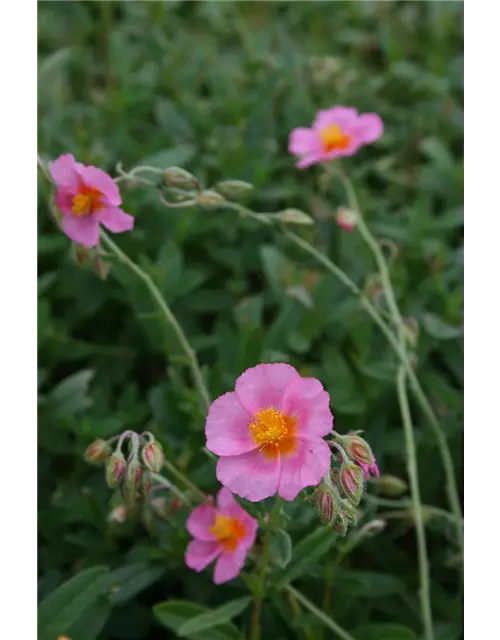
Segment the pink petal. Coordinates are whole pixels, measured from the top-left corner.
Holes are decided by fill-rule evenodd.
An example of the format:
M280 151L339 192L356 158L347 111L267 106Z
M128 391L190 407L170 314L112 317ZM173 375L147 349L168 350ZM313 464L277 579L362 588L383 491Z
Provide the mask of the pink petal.
M256 534L258 527L258 522L244 510L236 500L231 492L224 486L219 492L217 498L217 505L221 513L239 519L244 526L246 532L244 537L239 543L242 548L249 549L255 542Z
M236 511L245 513L244 509L238 504L233 495L226 487L222 487L219 491L217 495L217 506L219 510L227 510Z
M72 199L76 192L69 191L62 188L58 188L56 192L56 204L63 213L69 215L73 215L72 207L73 205Z
M97 213L100 222L109 229L112 233L118 233L132 230L134 226L134 217L126 213L119 208L110 206L102 209Z
M186 525L188 531L192 537L204 541L213 541L214 537L209 529L214 524L216 512L215 508L209 504L202 504L194 509L189 516L187 520Z
M290 365L283 363L273 363L269 364L260 364L252 368L248 369L236 380L235 391L241 403L252 415L263 409L273 407L279 410L286 386L295 378L299 376L298 372Z
M65 154L60 156L54 161L48 164L51 175L57 186L63 188L64 190L76 192L80 182L79 176L74 158L72 154Z
M297 437L308 436L322 437L328 435L333 427L333 417L330 408L330 397L318 380L313 378L295 378L287 387L284 394L282 404L282 410L285 415L297 417Z
M211 406L206 421L205 432L207 440L206 445L208 449L217 455L238 455L255 449L257 445L252 438L249 425L253 417L241 404L235 392L229 392L216 399Z
M80 175L86 186L94 188L100 191L106 198L109 205L115 206L120 205L122 201L118 187L112 178L106 173L97 167L91 166L82 166L79 170Z
M245 563L246 552L243 550L238 550L234 553L223 552L218 559L215 565L214 576L214 584L221 584L232 580L238 576Z
M383 123L380 117L374 113L366 113L368 114L363 114L359 117L352 133L356 136L359 143L366 144L372 143L382 136L383 132Z
M97 245L99 241L99 223L96 217L92 215L85 217L79 217L71 215L66 215L62 217L61 225L64 232L72 241L90 248Z
M262 500L275 494L278 486L281 465L279 457L272 459L265 458L258 449L241 455L224 457L219 458L216 470L217 479L233 493L254 502Z
M356 109L348 107L338 106L325 110L320 110L317 115L313 125L314 130L319 130L330 125L334 124L338 125L341 129L344 129L355 123L358 116Z
M185 556L185 562L188 567L198 572L202 571L204 569L221 553L222 548L218 542L209 542L197 540L193 540L188 544Z
M289 152L295 155L305 155L313 152L317 152L321 147L321 140L320 140L317 132L312 129L300 127L293 130L290 135L288 148Z
M245 527L246 531L245 535L240 541L240 547L247 550L251 548L255 544L256 536L258 528L258 521L247 513L245 511L244 514L241 518Z
M281 476L278 490L278 494L285 500L290 501L294 499L302 489L308 486L314 486L318 485L323 477L328 473L331 463L331 451L326 441L319 439L304 440L298 439L296 450L291 454L286 456L282 456Z
M299 160L296 165L298 169L306 168L315 164L318 164L326 161L329 159L327 154L322 151L321 152L309 154Z

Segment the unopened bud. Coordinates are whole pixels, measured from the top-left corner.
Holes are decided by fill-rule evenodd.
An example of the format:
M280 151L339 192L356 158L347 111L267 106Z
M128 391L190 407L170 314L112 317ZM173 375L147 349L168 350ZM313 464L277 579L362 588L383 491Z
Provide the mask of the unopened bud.
M169 186L180 188L188 188L192 187L197 184L196 178L191 174L185 170L179 167L170 167L165 170L163 175L165 183Z
M106 280L109 274L111 268L111 264L100 257L96 256L92 261L93 268L95 272L101 280Z
M128 512L126 505L119 505L113 509L110 513L108 517L108 521L113 522L117 522L115 523L122 524L126 520Z
M364 484L364 477L363 470L356 464L350 462L346 462L341 466L339 477L341 486L345 494L351 503L355 506L359 504L363 492Z
M155 473L159 473L163 467L164 459L164 455L163 450L160 444L156 441L152 441L145 445L142 451L142 458L146 467L151 471Z
M282 221L289 224L308 225L312 225L314 222L310 215L300 210L292 208L288 208L278 213L278 218Z
M338 467L335 467L330 470L330 479L333 486L337 486L337 485L339 481L339 472L340 472Z
M315 505L321 524L329 524L334 514L334 502L331 494L329 490L324 490L320 488L317 488L312 495L312 500Z
M340 509L342 514L347 523L352 526L356 526L358 519L357 511L353 505L346 499L341 499Z
M74 243L72 243L71 248L71 253L74 260L77 265L82 266L84 265L86 261L90 258L92 252L85 246Z
M111 453L111 449L107 443L107 442L102 439L98 439L89 446L86 451L84 455L85 460L90 463L95 464L102 464L107 460Z
M122 453L118 451L115 451L108 460L106 468L106 482L110 488L115 488L120 482L123 477L125 471L126 465L125 459Z
M335 517L330 524L330 528L338 534L343 537L347 534L348 525L344 517L340 512Z
M377 484L379 488L381 494L391 497L397 497L406 492L408 488L407 483L403 480L395 476L389 475L383 475L378 479Z
M371 449L368 443L364 439L357 435L353 434L349 434L341 438L342 444L349 456L356 462L366 465L370 465L374 463L375 459Z
M137 502L138 498L139 498L142 484L142 468L139 462L135 460L128 464L126 469L124 481L121 486L122 490L122 495L127 505L132 505Z
M355 210L343 207L338 210L336 217L337 223L340 227L349 232L353 230L356 226L358 222L358 214Z
M238 180L228 180L217 183L215 189L226 198L230 200L238 200L244 198L248 193L252 191L254 187L250 183Z
M196 199L198 204L203 207L208 209L216 207L224 203L226 200L221 194L213 190L205 190L200 193Z

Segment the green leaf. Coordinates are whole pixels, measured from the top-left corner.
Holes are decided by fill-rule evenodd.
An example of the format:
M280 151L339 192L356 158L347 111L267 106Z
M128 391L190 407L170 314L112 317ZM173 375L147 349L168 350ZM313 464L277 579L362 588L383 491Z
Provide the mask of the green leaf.
M334 533L328 527L320 527L304 538L295 546L293 556L285 571L280 572L277 577L277 581L281 587L291 582L309 570L314 563L331 550L336 543L337 539Z
M104 627L112 611L112 604L107 600L102 599L97 601L89 608L85 612L67 632L68 636L72 640L96 640Z
M356 640L416 640L417 636L414 631L406 627L400 625L389 623L375 623L364 625L355 630L355 634Z
M162 566L151 566L145 563L137 563L122 567L110 573L108 579L110 593L109 598L110 602L114 604L121 604L126 602L158 580L166 572L166 567Z
M82 571L61 585L42 602L38 609L38 625L39 637L42 633L44 638L51 640L59 635L66 633L69 629L96 601L106 588L108 568L96 566Z
M286 531L280 529L274 533L271 539L270 544L271 556L278 567L283 568L289 564L292 556L292 542L290 537Z
M229 602L218 608L199 615L191 619L181 626L178 633L180 637L185 637L228 622L241 613L248 607L252 599L251 597L244 597Z
M85 409L93 405L93 399L88 395L88 390L89 384L94 374L93 370L82 370L75 374L69 376L60 382L51 392L48 399L53 408L56 417L61 418L68 418Z
M454 326L447 323L434 314L428 313L424 313L422 320L423 329L431 336L439 340L446 340L455 339L463 335L463 326Z
M202 614L210 611L207 607L185 600L172 600L157 604L153 607L153 611L160 623L177 634L182 626L188 621ZM230 623L227 623L211 629L210 635L203 632L191 634L190 640L237 640L239 637L238 629Z

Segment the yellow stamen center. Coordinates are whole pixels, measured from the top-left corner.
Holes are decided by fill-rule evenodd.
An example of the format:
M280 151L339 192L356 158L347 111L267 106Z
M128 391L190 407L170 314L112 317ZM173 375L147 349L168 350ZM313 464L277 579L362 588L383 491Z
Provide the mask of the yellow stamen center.
M295 419L287 416L273 408L266 408L257 412L253 417L249 427L254 442L259 445L261 451L266 457L273 458L280 453L284 454L292 452L295 448Z
M82 184L80 187L79 191L72 199L72 213L76 216L81 217L90 215L101 208L102 208L102 194L99 190Z
M343 133L341 129L338 125L332 124L322 128L319 134L323 143L323 148L325 152L330 152L337 149L346 149L349 145L351 141L351 137Z
M233 552L237 549L238 543L246 534L246 530L244 524L237 518L219 514L216 514L214 524L210 527L210 531L226 550Z

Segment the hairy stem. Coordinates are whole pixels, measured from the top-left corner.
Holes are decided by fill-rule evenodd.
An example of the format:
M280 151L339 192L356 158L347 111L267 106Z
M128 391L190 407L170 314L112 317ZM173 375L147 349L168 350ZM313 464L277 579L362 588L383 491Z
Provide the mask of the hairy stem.
M414 515L417 540L420 584L420 602L426 640L434 640L430 595L429 572L429 565L426 544L425 531L419 485L417 460L414 434L406 387L406 374L404 368L400 367L397 378L398 401L400 405L404 429L407 458L408 473L410 485L412 504Z

